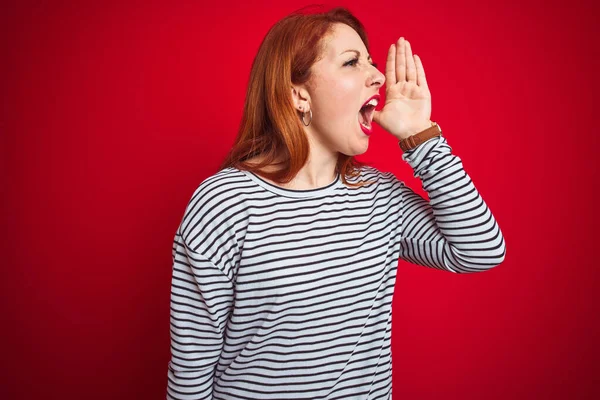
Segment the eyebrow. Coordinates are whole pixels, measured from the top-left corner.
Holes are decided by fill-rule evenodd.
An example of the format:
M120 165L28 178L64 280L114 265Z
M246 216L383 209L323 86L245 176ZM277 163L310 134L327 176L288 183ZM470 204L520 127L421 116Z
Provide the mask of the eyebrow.
M340 55L345 53L348 52L355 52L358 56L359 58L360 56L360 51L352 49L348 49L350 50L346 50L341 53L340 54ZM367 59L370 60L371 60L371 55L368 55Z

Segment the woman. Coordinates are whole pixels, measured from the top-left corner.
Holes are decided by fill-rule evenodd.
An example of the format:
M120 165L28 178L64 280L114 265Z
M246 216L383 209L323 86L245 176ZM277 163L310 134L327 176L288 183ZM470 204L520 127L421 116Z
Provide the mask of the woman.
M274 25L265 38L254 61L241 127L235 143L220 171L202 182L189 201L174 241L171 304L171 359L169 363L167 397L173 399L391 399L391 309L398 259L455 273L474 273L488 270L504 261L505 243L496 221L437 126L430 121L431 99L420 57L413 55L409 42L401 38L389 49L385 77L370 60L367 37L360 22L342 7L318 14L292 14ZM393 175L358 162L352 157L367 151L372 120L401 141L402 159L410 165L428 193L429 203ZM386 81L386 101L381 111L374 111L380 89Z

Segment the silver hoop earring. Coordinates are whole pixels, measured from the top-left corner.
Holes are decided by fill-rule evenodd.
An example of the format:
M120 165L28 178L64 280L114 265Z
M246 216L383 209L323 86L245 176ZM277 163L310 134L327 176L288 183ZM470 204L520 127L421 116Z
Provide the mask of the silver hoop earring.
M306 113L307 112L303 112L302 115L302 121L305 126L309 126L312 120L312 110L309 109L310 120L309 120L308 124L304 122L304 116Z

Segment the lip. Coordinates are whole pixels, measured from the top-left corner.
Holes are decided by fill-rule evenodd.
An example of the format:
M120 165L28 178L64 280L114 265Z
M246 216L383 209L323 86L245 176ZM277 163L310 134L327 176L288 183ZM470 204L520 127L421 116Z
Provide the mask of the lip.
M372 127L371 125L371 129L368 129L359 122L359 124L363 132L368 136L370 136L371 135L373 131L372 132Z
M373 133L373 129L369 129L365 128L360 122L358 124L360 125L360 129L362 129L366 136L371 136L371 133Z

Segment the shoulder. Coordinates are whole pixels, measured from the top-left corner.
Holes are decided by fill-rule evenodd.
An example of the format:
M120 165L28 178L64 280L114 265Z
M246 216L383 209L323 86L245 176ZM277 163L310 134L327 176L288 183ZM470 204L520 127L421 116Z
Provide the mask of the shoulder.
M377 182L377 186L383 187L394 186L400 186L404 184L404 182L398 179L393 172L383 171L373 166L366 165L361 168L360 178L366 181L373 180Z
M197 186L192 195L192 200L200 196L206 200L225 200L229 197L236 194L240 188L247 180L244 174L238 170L230 167L221 170L206 178Z
M192 250L203 253L210 249L217 242L222 243L230 239L231 233L244 219L246 209L243 196L240 196L243 186L247 185L248 180L242 172L233 168L225 168L206 178L197 186L186 206L179 230L181 235L185 242Z
M364 165L361 169L361 175L363 179L379 179L383 178L386 173L373 166L369 165Z

